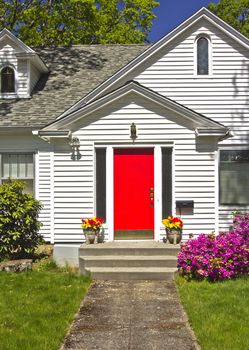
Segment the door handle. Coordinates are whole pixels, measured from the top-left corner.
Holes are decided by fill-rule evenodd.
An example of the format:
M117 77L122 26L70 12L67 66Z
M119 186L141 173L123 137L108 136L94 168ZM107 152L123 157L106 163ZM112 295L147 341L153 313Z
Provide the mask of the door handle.
M150 197L151 205L153 203L154 199L154 188L151 187L150 190Z

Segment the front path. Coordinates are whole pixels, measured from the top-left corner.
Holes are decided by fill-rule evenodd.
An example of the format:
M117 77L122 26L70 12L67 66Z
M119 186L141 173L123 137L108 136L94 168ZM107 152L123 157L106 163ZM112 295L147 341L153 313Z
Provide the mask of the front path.
M116 281L105 281L94 283L88 293L71 328L69 333L66 338L61 350L94 350L92 349L104 350L192 350L198 348L193 338L193 335L189 328L178 297L175 286L173 281L128 281L124 282Z

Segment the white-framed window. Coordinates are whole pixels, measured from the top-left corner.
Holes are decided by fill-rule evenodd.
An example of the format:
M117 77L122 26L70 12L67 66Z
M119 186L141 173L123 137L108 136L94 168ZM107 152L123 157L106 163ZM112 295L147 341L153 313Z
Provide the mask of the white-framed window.
M0 156L0 183L6 182L9 178L22 180L26 184L25 189L25 193L34 193L34 154L30 153L2 153Z
M200 35L196 38L195 45L195 75L199 77L203 77L212 75L211 74L211 41L209 37L205 35Z
M5 94L14 93L16 92L15 83L15 71L12 67L8 66L6 66L1 69L1 94Z
M219 196L221 205L249 205L249 150L220 150L219 178Z

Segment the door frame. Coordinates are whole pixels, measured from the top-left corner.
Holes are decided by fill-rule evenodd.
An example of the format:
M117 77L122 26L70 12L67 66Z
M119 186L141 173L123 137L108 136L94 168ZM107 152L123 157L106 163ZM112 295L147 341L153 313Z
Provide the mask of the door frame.
M154 177L155 172L154 169L155 165L154 158L155 147L150 147L132 148L130 147L126 148L114 148L114 220L114 240L136 240L136 238L132 237L128 239L124 237L129 234L128 231L137 231L125 219L125 224L120 216L120 211L122 211L123 202L120 202L121 190L119 186L123 187L124 182L128 185L122 173L119 173L120 179L116 178L117 172L119 172L121 168L115 167L118 163L120 167L123 162L127 165L130 161L134 165L128 169L127 176L131 176L131 178L136 181L130 186L134 187L134 192L137 185L141 191L142 200L139 196L137 204L130 213L135 213L134 217L137 217L136 209L139 211L141 218L145 215L146 226L143 222L138 223L136 218L135 227L139 226L138 231L142 230L146 231L150 238L146 238L146 234L139 233L144 237L142 238L137 238L137 240L154 240L154 224L155 220L154 216L155 212L154 207L154 188L155 184ZM143 173L140 172L140 167L137 168L134 163L133 163L135 158L137 163L141 162L141 166L145 167ZM122 236L124 238L117 238L117 234L115 230L119 226L119 230L123 231ZM150 189L153 188L153 205L151 206L150 198L151 194ZM138 210L139 206L145 210L143 214L140 209ZM141 176L145 176L145 182L141 180ZM141 183L143 187L141 187L137 184L137 180ZM135 172L132 170L133 166L136 168ZM130 192L129 198L133 195ZM139 168L139 177L137 172ZM129 211L128 207L125 211ZM127 199L126 195L123 196ZM147 199L148 203L145 203ZM121 220L122 224L119 224ZM139 151L142 150L142 153ZM125 228L122 226L125 225Z
M154 148L154 241L160 241L160 231L164 230L161 222L162 218L162 154L161 147L167 147L172 148L173 152L172 157L172 212L173 214L175 200L174 193L174 158L174 142L159 143L161 144L150 143L128 144L95 144L96 148L100 147L102 148L106 148L106 224L105 226L108 231L108 237L109 241L114 241L114 149L118 149L122 148L126 149L145 148Z

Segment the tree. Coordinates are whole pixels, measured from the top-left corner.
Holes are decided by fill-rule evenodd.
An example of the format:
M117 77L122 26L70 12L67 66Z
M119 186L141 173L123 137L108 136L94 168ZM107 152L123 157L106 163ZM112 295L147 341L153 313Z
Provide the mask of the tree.
M133 43L141 43L148 40L147 38L152 24L152 20L156 17L152 10L160 4L153 0L53 0L16 0L6 1L0 0L0 26L10 30L28 45L69 46L73 44Z
M219 0L221 1L217 4L212 3L207 7L215 14L247 37L249 37L249 0Z

